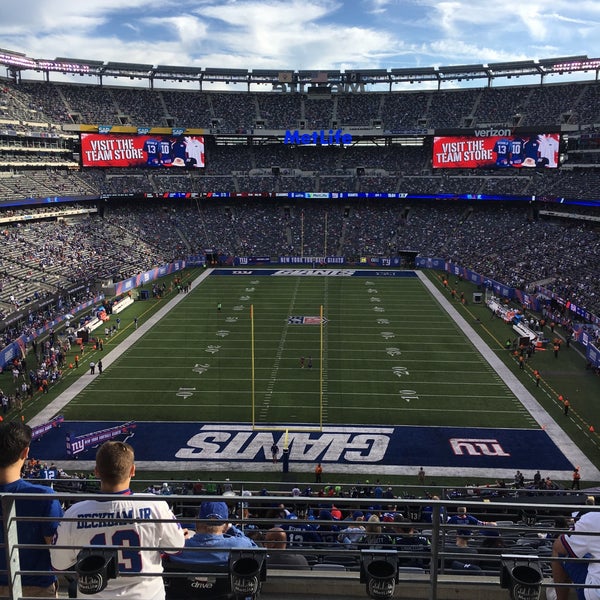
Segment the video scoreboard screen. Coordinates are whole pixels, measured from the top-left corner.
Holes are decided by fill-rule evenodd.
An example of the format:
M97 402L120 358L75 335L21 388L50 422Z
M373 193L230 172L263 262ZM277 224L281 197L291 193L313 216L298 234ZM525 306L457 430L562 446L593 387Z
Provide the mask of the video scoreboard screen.
M559 166L559 151L560 133L511 134L509 129L508 135L462 136L434 136L432 162L434 168L555 168Z
M205 150L204 137L198 136L98 134L94 133L81 133L81 155L83 167L127 167L164 168L203 168L205 164Z

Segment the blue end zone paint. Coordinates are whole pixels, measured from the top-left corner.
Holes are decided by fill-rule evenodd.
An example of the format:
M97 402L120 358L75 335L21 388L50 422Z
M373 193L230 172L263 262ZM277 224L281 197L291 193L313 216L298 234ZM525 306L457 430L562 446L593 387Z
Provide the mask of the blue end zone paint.
M572 470L573 466L543 430L528 430L436 427L328 426L321 432L301 432L289 431L290 462L315 462L344 464L363 471L373 465L427 467L469 468L500 469L539 469L545 471ZM271 460L270 448L274 441L283 449L285 432L279 431L253 431L247 424L170 423L138 422L135 430L125 439L134 446L137 461L200 461L238 463L242 470L244 464ZM66 422L60 428L54 429L32 444L31 456L46 461L58 461L66 459L65 438L68 431L77 436L119 425L114 422ZM89 449L78 455L81 460L94 460L95 449Z
M303 269L299 268L289 269L252 269L234 268L232 269L216 269L212 271L211 275L241 276L286 276L309 277L381 277L408 278L417 278L415 271L396 270L369 270L335 269L328 268L318 269Z

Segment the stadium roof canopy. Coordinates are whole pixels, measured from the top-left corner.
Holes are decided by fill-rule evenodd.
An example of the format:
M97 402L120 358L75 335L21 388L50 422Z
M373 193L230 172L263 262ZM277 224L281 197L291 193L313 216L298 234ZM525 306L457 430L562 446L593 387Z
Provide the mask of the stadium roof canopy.
M151 88L155 79L198 82L202 88L202 82L246 83L250 90L250 84L262 83L315 84L319 85L360 83L367 85L387 84L391 92L393 84L435 81L439 88L442 82L478 79L486 79L491 87L494 79L528 76L538 76L542 84L546 75L560 75L581 72L595 71L597 80L600 74L600 58L590 60L586 55L499 63L408 68L331 70L245 69L142 64L123 62L109 62L72 58L58 57L52 60L31 58L20 52L0 48L0 64L7 68L8 76L17 81L21 80L23 72L32 71L44 74L45 80L50 81L50 73L77 74L97 77L101 85L104 77L131 79L147 79Z

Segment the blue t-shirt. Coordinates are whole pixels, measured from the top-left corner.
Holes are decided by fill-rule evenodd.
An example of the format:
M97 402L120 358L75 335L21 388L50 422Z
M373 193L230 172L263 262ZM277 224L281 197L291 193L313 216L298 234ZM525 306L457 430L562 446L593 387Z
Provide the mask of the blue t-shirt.
M462 515L459 514L451 516L448 520L448 524L457 525L483 525L483 522L471 515ZM472 534L471 530L467 529L457 529L457 535L467 537Z
M34 499L16 499L16 511L17 517L49 517L56 520L50 521L19 521L17 524L18 544L46 544L45 538L53 536L58 526L58 520L63 514L60 502L54 497L49 497L48 500ZM50 586L56 579L52 572L49 549L38 549L22 548L19 552L21 571L39 571L46 574L36 575L22 575L22 585L45 587ZM54 491L50 487L34 484L20 479L12 483L0 485L0 494L7 493L11 494L30 493L54 495ZM0 553L0 585L8 585L8 579L6 573L6 555L3 549ZM4 531L0 528L0 544L5 544ZM3 509L0 504L0 517Z
M176 555L169 556L170 561L178 563L209 564L215 566L227 566L229 558L229 553L227 549L250 548L256 547L255 543L238 530L232 528L237 535L225 535L202 533L195 533L193 537L185 540L185 549ZM203 550L186 550L189 548L203 548Z

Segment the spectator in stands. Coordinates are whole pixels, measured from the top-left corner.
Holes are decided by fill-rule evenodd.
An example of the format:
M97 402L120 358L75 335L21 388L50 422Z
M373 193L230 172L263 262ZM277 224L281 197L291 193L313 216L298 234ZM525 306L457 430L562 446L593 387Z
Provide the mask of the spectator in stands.
M338 538L339 541L347 547L355 548L359 540L365 535L364 514L362 511L358 510L353 512L351 519L354 522L350 524L346 528L340 531Z
M365 527L365 534L358 542L358 547L362 549L391 549L393 544L392 537L384 531L378 515L374 514L369 517Z
M396 514L394 518L394 533L392 536L394 547L399 553L399 566L426 568L429 564L430 541L427 538L417 533L411 521L400 514Z
M287 536L285 531L279 527L274 527L266 531L263 544L266 548L272 550L268 556L268 568L290 569L294 570L299 569L309 569L309 564L305 556L286 550L287 546Z
M118 597L130 600L164 600L165 592L162 578L155 575L162 573L161 548L167 553L176 552L184 546L185 538L184 533L166 502L153 498L140 502L129 500L131 478L135 475L134 450L129 444L116 441L107 441L97 451L95 472L101 483L101 493L119 495L118 499L87 500L74 504L66 512L64 516L74 520L60 522L53 543L56 547L51 548L52 564L58 570L67 570L77 563L80 549L92 546L143 546L153 550L124 550L118 553L120 572L131 575L110 580L104 590L95 594L96 598L112 599ZM95 515L115 515L114 520L93 520ZM134 515L140 520L130 522Z
M448 525L457 525L462 526L457 531L457 536L468 538L472 535L472 530L463 528L466 526L481 526L496 525L495 522L482 521L467 513L467 508L463 506L457 507L457 514L450 517L448 520Z
M30 427L20 422L0 423L0 494L19 494L24 493L47 494L48 500L16 500L16 514L18 518L29 517L38 517L45 520L35 520L21 521L17 522L17 535L19 544L50 544L58 525L57 520L63 515L60 503L53 495L53 491L50 487L32 484L21 479L21 474L29 454L32 432ZM19 552L20 568L25 571L40 571L37 575L23 575L21 579L23 590L23 596L32 596L57 597L57 579L52 573L49 550L44 548L21 548ZM11 592L8 586L6 558L9 553L4 550L0 554L0 598L11 597ZM0 543L5 544L4 530L0 528ZM0 505L0 518L3 510Z
M600 564L594 560L587 562L570 562L559 559L568 558L577 558L596 557L600 556L600 538L597 534L600 530L600 512L590 512L583 515L575 522L573 531L559 536L553 544L552 556L559 560L553 560L551 564L554 583L560 584L569 583L591 585L600 585ZM580 600L600 600L600 588L598 589L578 589L577 595ZM569 588L555 588L557 600L568 600Z
M228 550L234 548L249 548L256 547L255 542L229 522L229 510L226 502L214 502L209 501L201 503L195 534L185 540L185 550L179 554L169 557L172 562L198 564L209 564L215 566L223 566L227 564L229 554Z
M477 549L469 546L469 536L463 534L457 533L455 541L455 545L450 545L446 547L447 556L444 561L445 568L450 568L454 570L481 570L473 556L478 554Z

